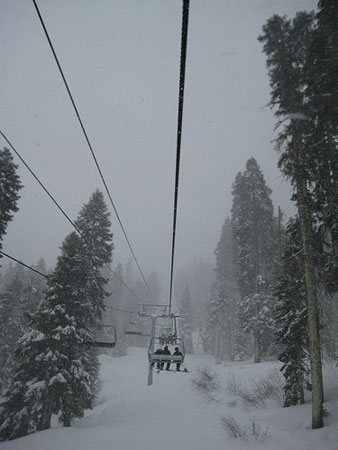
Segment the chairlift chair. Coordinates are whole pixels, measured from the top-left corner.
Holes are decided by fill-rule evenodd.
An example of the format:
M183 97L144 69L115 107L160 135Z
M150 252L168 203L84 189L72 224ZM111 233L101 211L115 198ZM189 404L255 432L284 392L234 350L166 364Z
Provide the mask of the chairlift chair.
M148 351L148 359L150 364L154 364L159 362L168 363L178 363L183 364L185 356L185 352L184 341L180 338L176 336L169 342L168 340L165 344L171 345L179 348L182 354L183 355L177 355L169 354L171 355L163 354L156 354L156 349L163 346L163 340L158 337L152 338L150 341Z
M101 328L109 329L109 331L98 331L95 333L95 337L91 340L85 341L84 344L90 347L103 348L114 348L116 344L116 331L114 326L110 325L101 325Z
M125 334L132 335L141 335L142 333L141 324L137 323L128 323L126 326L125 330Z
M139 320L135 319L135 313L131 312L130 311L129 320L129 324L128 322L125 328L125 334L132 335L141 335L142 333L142 328L141 324Z

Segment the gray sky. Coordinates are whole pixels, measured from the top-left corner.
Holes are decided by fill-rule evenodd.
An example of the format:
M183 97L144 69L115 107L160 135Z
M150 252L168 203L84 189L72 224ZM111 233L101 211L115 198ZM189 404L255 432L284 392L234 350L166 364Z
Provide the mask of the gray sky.
M38 0L38 4L76 103L120 216L145 275L155 270L169 282L169 273L176 147L176 134L182 0ZM272 188L274 205L280 205L288 216L294 212L289 200L290 188L276 167L278 157L272 143L275 120L267 106L270 91L264 55L257 39L266 20L275 13L292 17L297 11L315 9L317 2L312 0L191 0L190 9L179 201L176 268L197 257L212 258L222 225L231 208L231 186L238 171L242 171L248 158L254 155L264 172L268 185ZM96 188L104 189L46 40L32 1L23 0L0 0L1 8L0 24L1 82L0 128L67 213L73 220ZM10 223L3 250L29 264L35 263L42 255L50 267L55 263L59 245L72 228L21 164L19 171L24 186L19 204L20 210ZM130 253L116 219L112 212L115 249L114 264L127 261Z

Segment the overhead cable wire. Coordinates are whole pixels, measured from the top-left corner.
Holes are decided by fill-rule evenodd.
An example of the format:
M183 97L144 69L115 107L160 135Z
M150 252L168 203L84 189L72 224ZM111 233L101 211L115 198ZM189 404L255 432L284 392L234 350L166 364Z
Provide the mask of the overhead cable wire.
M57 207L63 215L74 228L78 233L85 243L91 247L91 245L88 241L84 235L74 222L67 214L41 181L22 157L15 147L13 145L2 131L0 129L0 134L10 147L19 159L35 179L44 191ZM133 290L118 276L112 268L108 265L109 269L120 283L136 298L140 300Z
M40 275L47 279L49 279L48 275L45 274L30 266L26 264L12 256L0 250L0 254L3 255L19 264Z
M59 210L75 229L81 235L80 231L76 225L70 218L51 194L37 176L28 165L16 149L2 131L0 129L0 134L10 147L19 159L39 184L44 191L57 207Z
M14 257L0 250L0 254L12 260L26 268L30 270L47 279L49 279L49 276L30 266L21 261ZM131 311L118 308L107 305L104 307L122 312L130 313L128 314L138 313L138 311Z
M156 300L148 283L146 280L139 263L137 259L119 215L116 207L109 190L101 169L92 146L75 102L66 79L53 45L41 14L37 4L36 0L32 0L34 5L47 40L53 55L62 78L64 84L73 107L78 120L86 141L103 184L112 206L115 214L132 255L138 269L144 282L152 297Z
M185 77L188 29L189 9L189 0L183 0L182 22L181 39L181 49L180 66L179 87L178 112L177 134L176 155L175 189L174 192L174 206L173 221L172 244L171 256L170 277L169 300L169 315L171 312L174 268L175 250L176 237L177 215L179 184L180 167L181 145L182 130L184 97Z
M12 256L0 250L0 254L14 261L19 264L36 273L42 276L47 279L49 279L49 276L26 264ZM137 296L121 279L117 277L117 276L114 271L113 273L122 284L138 299L140 300ZM119 309L106 305L104 306L113 309ZM131 313L134 312L136 313L136 311L128 311L120 310L122 311Z

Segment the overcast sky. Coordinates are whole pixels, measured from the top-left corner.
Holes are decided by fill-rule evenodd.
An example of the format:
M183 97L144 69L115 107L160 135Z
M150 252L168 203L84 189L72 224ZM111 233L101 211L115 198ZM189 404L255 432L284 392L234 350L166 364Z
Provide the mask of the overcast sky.
M164 278L164 290L169 279L176 147L176 136L182 0L37 0L38 4L76 103L120 216L146 277L155 270ZM183 267L191 260L202 257L212 259L222 225L231 208L231 186L238 171L244 170L247 159L255 156L273 193L274 204L281 207L288 216L293 214L289 187L276 167L278 157L273 144L275 119L268 106L270 87L261 46L257 39L266 20L274 13L293 17L297 11L315 9L317 2L313 0L190 0L190 8L178 218L176 268ZM46 40L32 1L24 0L0 0L1 8L1 70L0 128L67 213L73 220L96 188L104 189ZM73 229L18 160L22 184L20 209L10 224L3 250L28 264L34 264L42 256L50 267L54 265L62 240ZM127 262L130 253L113 212L114 264Z

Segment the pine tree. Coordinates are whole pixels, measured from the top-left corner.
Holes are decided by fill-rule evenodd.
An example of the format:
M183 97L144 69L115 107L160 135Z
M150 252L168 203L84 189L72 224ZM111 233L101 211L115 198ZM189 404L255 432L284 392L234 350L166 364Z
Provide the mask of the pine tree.
M123 309L130 311L138 311L138 299L135 295L134 286L135 288L134 272L133 263L131 257L127 262L125 266L124 273L124 278L125 284L131 289L124 289L122 295L122 299ZM128 334L126 337L127 346L139 346L141 341L139 336ZM127 328L132 315L128 314L125 318L125 329Z
M18 211L17 202L19 198L18 192L22 187L17 172L18 166L14 163L12 154L7 148L3 148L0 152L0 251L2 248L2 243L9 221L11 221L13 217L12 213Z
M229 219L226 219L222 228L221 235L215 251L216 258L215 281L209 295L207 308L208 314L205 333L204 332L205 348L218 359L242 359L247 355L242 334L239 326L238 315L238 309L239 295L237 283L234 276L231 223Z
M214 277L214 265L209 261L201 259L195 259L189 263L187 268L178 270L175 279L175 298L179 300L182 296L186 286L186 283L188 283L191 296L194 300L192 306L194 321L193 327L194 329L202 327L202 324L206 322L206 312L205 303L209 293Z
M64 240L55 270L48 278L46 297L40 304L37 313L30 315L31 330L21 338L16 352L17 364L15 375L4 401L0 419L0 436L4 439L11 439L41 429L49 428L52 413L57 414L64 426L70 426L74 417L82 417L86 408L91 408L97 392L99 366L96 353L86 345L94 338L98 322L101 318L106 294L104 287L106 281L100 271L104 263L111 260L112 245L109 240L113 237L107 230L110 224L104 205L98 193L90 198L88 211L85 205L80 214L78 226L82 226L82 237L73 232ZM95 200L99 207L95 208Z
M91 324L94 328L93 335L100 330L104 317L104 300L109 294L105 287L108 281L104 274L103 266L110 264L112 257L113 246L111 229L110 214L105 203L102 192L96 190L91 196L88 202L82 208L75 223L81 233L82 241L87 257L90 262L90 275L92 282L87 285L88 295L92 300L93 308L92 322ZM99 363L97 357L97 350L88 348L86 356L85 369L90 375L93 382L91 389L95 392L99 370Z
M96 282L91 285L91 295L96 303L96 316L99 321L102 317L102 312L104 308L104 304L103 299L107 294L104 290L103 286L109 281L103 277L101 270L105 264L110 264L112 257L112 252L114 247L112 241L110 214L107 209L102 192L96 190L92 195L88 203L83 206L75 223L81 234L83 244L91 263L92 274L96 277Z
M45 300L41 302L38 311L31 315L31 330L20 339L16 354L18 363L13 381L5 398L3 415L7 416L0 429L0 435L4 438L11 439L41 429L49 428L52 413L60 413L59 420L68 427L74 417L82 417L85 408L92 407L96 393L93 387L97 381L86 369L88 362L88 353L85 349L84 342L89 341L91 337L95 307L89 294L88 286L92 281L90 274L90 265L80 237L72 233L64 240L55 270L48 280L48 287ZM26 396L25 388L31 386ZM24 409L26 414L20 413Z
M273 318L272 313L274 306L274 299L271 291L274 280L277 252L275 243L277 230L276 220L273 214L273 208L270 188L266 185L263 174L254 158L250 158L247 163L245 172L237 174L233 187L232 225L235 263L235 271L241 296L240 313L241 322L246 331L252 333L254 340L254 350L255 362L260 362L261 353L271 340L273 329Z
M93 256L92 262L95 266L100 267L111 262L112 256L112 251L114 247L112 241L113 236L110 230L111 229L110 214L104 200L103 193L97 189L91 196L88 202L82 208L78 215L76 223L84 238L84 244L89 254Z
M180 300L179 307L179 334L183 341L185 345L185 349L188 354L192 354L194 353L193 349L192 330L193 317L192 312L192 302L188 284L187 284L183 294Z
M314 28L308 46L304 70L306 101L311 125L306 152L308 161L309 178L313 199L313 207L319 224L317 238L322 240L322 249L325 259L325 264L321 264L321 271L322 281L327 292L331 294L338 292L338 280L336 275L338 268L338 154L337 149L338 127L338 108L337 104L338 92L337 74L338 64L338 33L337 29L338 19L338 3L333 0L320 0Z
M272 90L270 106L275 108L281 129L277 142L278 148L282 153L279 162L279 167L291 182L295 190L294 198L298 209L299 223L302 245L307 305L307 313L312 385L312 428L319 428L323 426L323 388L318 297L317 290L318 283L313 244L315 239L316 229L321 220L320 214L316 218L316 184L318 180L313 174L317 172L314 168L318 160L314 152L318 151L319 140L315 150L313 138L317 133L316 129L319 117L313 109L314 104L310 96L308 77L313 72L309 66L310 60L309 55L315 32L314 13L297 13L295 18L291 21L276 15L269 19L267 23L263 28L263 35L258 38L263 44L263 49L267 56L267 62Z
M8 387L14 367L14 353L17 341L29 328L29 314L35 312L43 296L43 292L45 288L45 281L41 276L26 270L19 263L14 266L10 266L4 276L4 288L3 292L0 296L0 377L1 391ZM45 271L45 265L43 268L40 261L37 268Z
M53 399L52 404L57 406L60 412L59 420L66 426L70 426L74 417L82 417L86 408L91 408L97 393L98 385L98 364L84 344L92 339L95 333L97 310L97 300L92 298L92 285L95 285L95 292L99 291L96 286L97 279L92 270L92 265L83 246L83 241L75 233L71 233L65 240L62 247L62 252L54 272L48 282L48 288L46 298L46 302L50 309L43 313L51 316L49 330L53 330L52 337L57 344L55 349L58 353L58 365L55 369L55 373L49 371L48 377L53 380L53 384L49 383L49 388L47 394L48 399Z
M206 324L203 331L202 338L202 342L204 351L209 354L214 355L216 346L216 333L219 315L219 311L220 303L218 296L218 291L216 286L216 282L214 282L211 287L207 300L206 305Z
M281 274L278 280L276 291L278 302L276 316L276 322L278 327L276 333L278 343L282 344L283 347L278 359L284 364L281 369L285 378L284 390L285 394L284 406L290 406L305 402L304 397L304 383L308 384L309 370L309 366L307 324L307 316L306 295L304 281L304 273L299 228L299 224L297 220L291 219L288 224L287 229L288 241L287 241Z
M227 358L229 360L233 359L241 351L237 345L237 341L236 337L238 333L238 306L239 296L237 284L234 275L232 244L232 232L230 219L227 218L222 228L220 239L215 250L216 260L216 265L215 272L218 303L219 309L217 314L218 320L216 327L215 357L221 359Z
M123 309L122 298L124 288L123 283L123 266L119 263L112 273L109 276L109 280L107 285L107 289L110 294L106 299L105 303L106 305L106 323L114 326L116 333L116 344L113 351L113 355L117 357L126 355L127 353L126 337L124 332L126 325L126 321L129 316L124 312L119 310Z
M14 353L17 341L22 335L24 331L21 310L24 290L23 281L17 272L15 276L5 288L4 292L0 297L0 383L1 391L8 387L14 368Z
M46 373L45 364L43 360L45 341L45 336L37 330L33 330L20 339L17 352L18 361L16 367L15 375L1 405L0 412L0 440L8 440L18 438L34 432L42 428L42 412L45 388L45 381L44 376Z
M34 272L26 270L24 276L24 289L23 312L23 318L24 326L27 322L29 314L36 311L40 302L44 299L46 287L46 279L40 275ZM35 269L42 273L47 275L47 270L45 262L43 258L40 258L36 264L31 266Z

